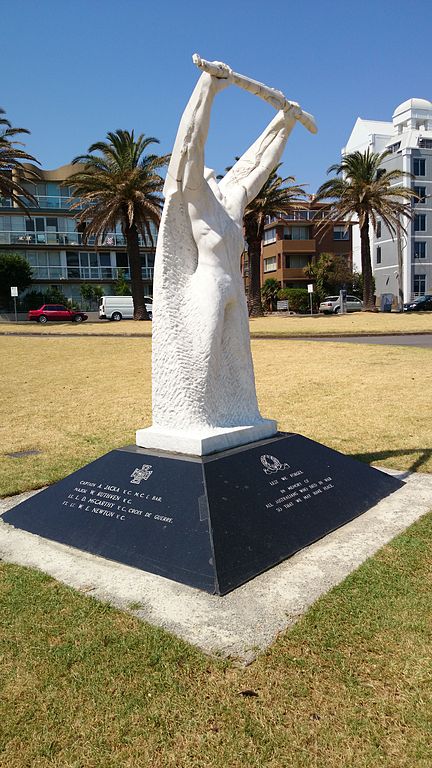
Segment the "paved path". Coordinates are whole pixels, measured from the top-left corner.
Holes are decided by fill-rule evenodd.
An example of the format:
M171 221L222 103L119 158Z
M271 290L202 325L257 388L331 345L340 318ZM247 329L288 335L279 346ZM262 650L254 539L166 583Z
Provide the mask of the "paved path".
M393 334L389 335L373 334L368 335L316 336L301 336L260 334L251 332L251 340L278 340L301 341L326 341L344 343L359 343L370 344L414 346L428 348L432 348L432 333ZM16 332L0 330L0 336L22 336L40 338L68 338L72 337L89 338L151 338L151 332L132 333L86 332L70 332L58 333L54 331L43 331L39 332L21 331Z
M391 335L369 336L360 336L322 337L308 337L307 340L312 341L324 341L350 343L377 344L382 345L394 345L413 346L427 348L432 348L432 333L430 334Z

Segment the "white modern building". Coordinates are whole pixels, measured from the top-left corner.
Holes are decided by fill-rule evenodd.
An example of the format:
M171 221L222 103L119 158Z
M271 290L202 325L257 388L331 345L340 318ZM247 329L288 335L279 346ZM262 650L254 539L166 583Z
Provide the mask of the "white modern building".
M416 178L405 177L401 181L407 186L411 185L422 199L414 204L414 215L412 221L406 219L403 223L407 231L407 237L402 233L400 246L391 235L383 222L379 222L376 234L371 230L371 251L373 272L375 277L377 297L392 293L396 298L399 288L399 265L402 260L402 288L405 301L425 293L432 293L432 101L413 97L395 108L391 122L357 119L346 146L342 150L343 155L358 151L362 152L369 148L375 152L391 151L383 166L388 170L398 169ZM360 244L358 227L353 227L353 261L355 270L360 268Z

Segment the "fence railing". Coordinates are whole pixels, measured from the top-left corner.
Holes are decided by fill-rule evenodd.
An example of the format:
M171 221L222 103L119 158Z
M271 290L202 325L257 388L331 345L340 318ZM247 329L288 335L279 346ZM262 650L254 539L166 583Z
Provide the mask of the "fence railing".
M282 212L275 216L268 217L267 223L272 223L281 219L288 221L308 221L324 219L328 215L328 211L318 210L294 210L289 212Z
M32 266L32 276L34 280L117 280L122 274L126 280L130 280L130 271L124 268L99 266L97 267L87 267L71 266L65 267L53 265L45 266ZM144 280L153 280L154 267L142 267L142 276Z
M5 231L0 233L0 244L11 245L15 244L24 245L44 245L73 246L93 246L109 248L126 247L126 239L122 234L114 233L108 233L98 237L89 237L85 243L81 234L68 232L38 232L16 231ZM139 242L140 247L152 247L140 235Z

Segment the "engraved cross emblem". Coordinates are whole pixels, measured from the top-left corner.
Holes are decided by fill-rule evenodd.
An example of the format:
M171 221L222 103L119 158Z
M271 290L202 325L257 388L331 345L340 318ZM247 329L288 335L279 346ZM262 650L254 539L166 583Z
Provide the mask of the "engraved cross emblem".
M139 484L143 480L147 480L151 475L153 470L151 468L152 465L147 465L143 464L141 468L137 468L131 473L131 478L134 478L130 482L135 484Z

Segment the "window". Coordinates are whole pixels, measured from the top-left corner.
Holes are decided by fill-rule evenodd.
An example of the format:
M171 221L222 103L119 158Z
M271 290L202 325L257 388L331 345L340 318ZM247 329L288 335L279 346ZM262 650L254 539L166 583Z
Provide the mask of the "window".
M424 214L416 214L414 217L414 230L417 231L426 231L426 215Z
M432 147L432 141L431 139L427 139L420 137L418 140L418 145L419 147L431 149Z
M419 275L414 275L414 293L417 294L421 295L425 294L426 288L426 275L424 274L417 274Z
M11 230L11 216L0 216L0 232L7 232Z
M265 259L264 260L264 273L274 271L276 271L276 256L275 256Z
M271 228L271 229L264 231L264 235L263 240L265 245L272 243L276 241L276 230L275 228Z
M309 227L305 226L293 226L289 227L284 227L283 236L285 240L306 240L310 239Z
M333 239L336 240L348 240L349 238L349 230L343 225L337 225L333 227Z
M45 251L26 251L25 256L32 268L34 278L39 279L61 279L65 276L61 261L61 256L59 251L43 252Z
M426 197L426 187L424 186L413 186L413 191L417 194L420 199L413 202L418 203L423 203L423 205L426 201L425 199Z
M308 265L309 259L307 255L299 254L286 254L285 259L285 267L293 269L302 269Z
M381 220L379 220L377 221L376 230L376 236L377 238L381 238L382 233L382 229Z
M422 241L415 241L414 244L414 258L417 259L424 259L426 256L426 242Z
M382 247L378 246L376 252L376 262L377 264L381 264L381 248Z
M401 144L401 142L398 142L392 145L387 148L388 150L389 151L393 153L397 152L400 148Z
M118 268L127 269L128 269L129 266L127 254L122 252L116 252L116 264Z
M413 160L413 174L417 176L425 176L425 159L415 158Z

